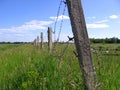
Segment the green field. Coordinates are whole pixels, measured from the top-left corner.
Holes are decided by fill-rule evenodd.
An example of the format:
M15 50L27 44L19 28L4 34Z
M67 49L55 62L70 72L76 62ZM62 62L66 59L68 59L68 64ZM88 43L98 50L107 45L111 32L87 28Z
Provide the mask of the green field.
M33 47L33 45L29 44L0 44L0 90L84 90L84 87L82 81L82 76L80 68L78 62L77 58L74 54L73 51L75 51L75 48L73 44L70 44L68 48L67 48L64 53L64 50L66 46L65 44L60 44L58 45L53 53L49 53L47 48L45 45L43 50L38 47ZM93 44L90 46L97 49L97 53L92 53L93 59L97 74L97 77L100 84L101 90L120 90L120 45L118 44ZM105 51L109 49L113 49L108 52ZM64 56L60 57L59 56L63 54L63 55Z

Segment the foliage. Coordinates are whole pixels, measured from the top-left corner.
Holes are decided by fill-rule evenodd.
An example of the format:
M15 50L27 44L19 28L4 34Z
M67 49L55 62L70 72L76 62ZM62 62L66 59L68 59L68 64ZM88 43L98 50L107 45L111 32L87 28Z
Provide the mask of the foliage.
M104 43L102 44L107 43L111 44L116 43L120 43L120 39L115 37L111 38L99 39L92 38L90 39L91 43Z

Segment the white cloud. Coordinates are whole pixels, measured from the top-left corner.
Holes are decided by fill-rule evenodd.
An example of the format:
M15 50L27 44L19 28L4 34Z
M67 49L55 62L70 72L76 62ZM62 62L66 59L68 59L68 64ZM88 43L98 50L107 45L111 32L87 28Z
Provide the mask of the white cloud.
M51 20L55 20L58 19L58 21L62 20L63 19L69 19L69 17L64 15L60 15L60 16L57 17L59 18L55 17L50 17L50 19L53 19L48 21L46 21L32 20L28 22L26 22L22 25L20 26L16 26L8 28L0 28L0 33L1 31L0 35L2 33L7 33L11 32L16 33L21 33L26 31L35 30L43 30L47 29L48 25L52 24L53 23L55 22L53 21Z
M55 20L57 19L59 21L63 19L69 19L69 16L61 15L57 17L50 17L50 19Z
M98 21L95 23L106 23L110 21L106 19L104 20Z
M34 35L34 33L14 33L12 36L15 37L22 37L26 38L29 37L33 37ZM11 36L10 34L9 35Z
M23 40L21 41L27 40L27 37L30 41L30 39L35 37L37 34L36 32L39 30L47 30L48 26L54 23L54 21L57 17L50 17L50 20L47 21L33 20L26 22L25 21L22 25L18 26L11 26L8 28L0 28L0 35L2 39L6 41L6 40L10 41ZM61 16L58 16L58 20L67 19L69 19L69 17L64 15L59 15ZM2 41L1 38L0 41Z
M26 22L22 25L17 27L3 28L0 29L1 32L20 32L34 30L43 30L47 28L47 26L53 23L53 21L41 21L37 20L33 20L29 22Z
M106 24L98 24L92 23L94 24L87 24L87 28L108 28L110 26Z
M108 17L111 19L116 19L120 17L117 15L112 15Z
M86 17L89 19L96 19L96 17L94 16L92 17Z

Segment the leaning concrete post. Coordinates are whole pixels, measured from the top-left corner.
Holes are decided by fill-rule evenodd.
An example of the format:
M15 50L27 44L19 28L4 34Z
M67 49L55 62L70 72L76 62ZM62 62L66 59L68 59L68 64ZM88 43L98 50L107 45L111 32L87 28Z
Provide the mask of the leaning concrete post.
M68 10L71 22L73 34L74 34L74 37L76 48L78 55L78 60L82 71L84 83L85 90L98 90L97 81L96 74L93 63L92 58L91 52L90 49L90 44L87 31L84 15L82 6L81 1L82 0L66 0L67 6L68 6Z
M43 44L43 34L42 31L40 36L41 38L41 45L40 43L41 49L44 47Z
M48 27L48 49L50 53L52 49L52 28L50 27Z

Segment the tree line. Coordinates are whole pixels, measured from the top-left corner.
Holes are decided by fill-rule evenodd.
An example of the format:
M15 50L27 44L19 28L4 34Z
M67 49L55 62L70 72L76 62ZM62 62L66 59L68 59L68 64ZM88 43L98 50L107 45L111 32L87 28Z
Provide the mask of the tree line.
M116 43L120 43L120 39L115 37L111 37L113 38L107 38L103 39L97 38L99 39L93 38L91 38L90 41L92 43L106 43L111 44Z
M120 43L120 39L115 37L111 37L113 38L107 38L103 39L97 38L90 38L90 42L93 43L106 43L111 44L115 43L119 44ZM2 41L4 42L0 42L0 44L28 44L33 42L6 42ZM58 42L61 43L65 43L63 42ZM46 43L45 41L44 43Z
M32 42L6 42L2 41L4 42L0 42L0 44L28 44Z

